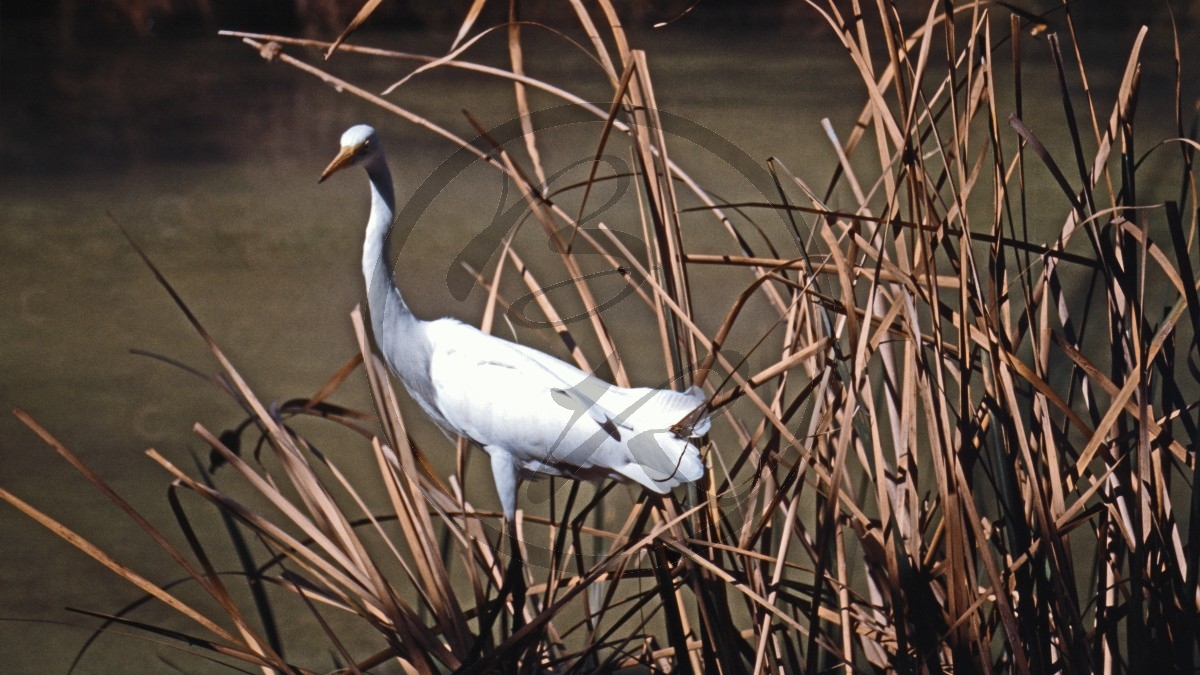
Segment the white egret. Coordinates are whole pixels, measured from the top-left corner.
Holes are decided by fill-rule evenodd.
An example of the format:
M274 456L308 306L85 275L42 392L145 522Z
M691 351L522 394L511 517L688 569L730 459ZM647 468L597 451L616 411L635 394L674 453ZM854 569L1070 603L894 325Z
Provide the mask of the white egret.
M519 480L539 474L593 480L611 478L661 493L701 477L705 468L693 438L680 437L670 429L705 402L702 392L694 387L683 393L664 389L616 387L545 353L493 336L449 317L426 322L413 315L392 278L389 242L395 204L391 175L378 137L372 127L358 124L342 134L340 152L323 172L320 181L345 167L360 166L366 170L371 187L371 205L363 249L362 266L374 339L386 362L421 408L440 426L479 445L489 454L493 476L508 530L512 534ZM710 421L703 415L691 430L699 436L707 432Z

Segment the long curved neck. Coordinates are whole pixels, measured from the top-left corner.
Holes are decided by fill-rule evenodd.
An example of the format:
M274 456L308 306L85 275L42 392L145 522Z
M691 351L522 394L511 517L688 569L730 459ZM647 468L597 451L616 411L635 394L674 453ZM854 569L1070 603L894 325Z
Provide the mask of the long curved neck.
M385 160L381 157L365 166L370 181L371 193L371 209L365 235L362 262L363 273L367 288L368 303L372 327L377 343L382 347L387 342L398 339L405 342L419 322L413 315L394 282L391 274L392 264L389 247L395 202L392 178ZM391 362L392 357L388 349L384 348L385 357ZM385 338L385 330L389 333Z

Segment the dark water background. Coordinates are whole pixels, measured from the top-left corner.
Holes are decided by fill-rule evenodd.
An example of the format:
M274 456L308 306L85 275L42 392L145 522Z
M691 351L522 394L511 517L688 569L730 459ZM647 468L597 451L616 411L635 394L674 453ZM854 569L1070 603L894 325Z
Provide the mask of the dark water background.
M206 451L190 429L196 421L217 432L241 420L236 406L196 378L129 350L148 349L215 373L214 360L109 220L118 220L140 241L262 398L280 400L314 393L356 348L347 313L361 298L359 254L367 207L360 175L314 184L345 126L364 120L378 125L391 152L400 201L452 152L451 145L281 65L269 65L235 39L211 37L56 46L48 33L9 21L0 44L0 415L0 486L35 504L160 584L180 577L169 560L95 490L7 412L15 405L27 410L177 541L175 525L165 506L166 475L142 453L151 446L189 472ZM760 162L773 155L814 186L824 187L836 161L818 121L827 116L844 139L865 98L842 48L804 25L772 32L696 31L684 25L654 33L635 33L635 46L648 49L659 105L721 134ZM6 672L63 672L96 621L62 611L67 606L114 612L140 593L6 505L0 509L0 666ZM477 318L481 293L459 302L446 291L446 268L467 239L488 224L499 192L495 175L482 171L465 175L433 207L402 254L397 276L418 312ZM392 99L468 135L460 108L491 124L512 115L511 85L474 74L438 73L415 81ZM221 669L179 651L128 637L106 636L86 659L82 672L159 672L172 663L189 672ZM1147 139L1172 136L1170 40L1165 23L1154 25L1146 50L1138 133ZM1106 120L1136 25L1098 26L1086 48L1090 81ZM1025 95L1033 116L1061 131L1061 109L1044 42L1029 40ZM580 59L538 60L533 52L527 55L530 73L603 97L595 69ZM330 68L377 91L409 66L340 56ZM368 42L413 52L443 54L452 37L443 33L366 34ZM681 143L675 157L705 183L721 185L719 162ZM366 385L357 377L336 400L369 411ZM499 36L472 53L479 61L506 64ZM563 148L548 164L579 160L579 148ZM169 612L148 606L134 615L151 623ZM440 437L419 420L414 433L436 445ZM1069 145L1061 138L1045 140L1061 157ZM745 193L735 176L728 181L730 199ZM1154 189L1153 167L1142 178L1144 190ZM1050 229L1062 223L1057 211L1044 224ZM1166 199L1178 188L1163 180Z

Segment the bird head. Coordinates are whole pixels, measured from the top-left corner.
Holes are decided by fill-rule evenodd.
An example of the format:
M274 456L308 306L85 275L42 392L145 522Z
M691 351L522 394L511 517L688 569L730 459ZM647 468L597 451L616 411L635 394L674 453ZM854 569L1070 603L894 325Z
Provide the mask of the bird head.
M363 124L354 126L345 131L340 140L340 149L338 154L326 168L323 172L318 182L322 182L332 174L347 167L362 165L379 156L381 152L381 144L375 131L371 126Z

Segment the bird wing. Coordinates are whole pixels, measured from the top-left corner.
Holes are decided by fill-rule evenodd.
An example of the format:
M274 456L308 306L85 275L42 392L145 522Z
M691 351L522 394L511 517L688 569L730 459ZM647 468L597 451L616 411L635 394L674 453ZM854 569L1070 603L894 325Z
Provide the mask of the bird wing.
M430 367L436 409L456 430L485 446L504 447L515 453L524 447L531 451L548 450L572 423L587 420L599 427L609 421L595 408L595 400L584 393L594 378L562 362L549 364L516 345L456 321L442 320L429 323L430 341L434 346Z
M586 400L608 412L609 416L640 428L670 428L706 402L707 398L699 387L693 386L682 392L666 389L644 388L625 388L612 385L550 355L522 345L504 342L508 346L519 351L565 381L576 383L571 392L577 393ZM711 425L706 414L695 425L692 435L701 436L708 432Z
M487 448L503 448L527 471L592 478L608 476L633 480L662 493L681 482L698 478L703 469L697 449L668 430L704 400L698 391L684 393L644 388L625 389L607 383L550 355L488 335L455 320L444 320L428 323L433 351L430 370L434 391L433 404L451 429Z

